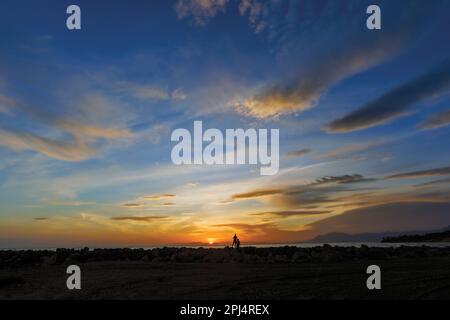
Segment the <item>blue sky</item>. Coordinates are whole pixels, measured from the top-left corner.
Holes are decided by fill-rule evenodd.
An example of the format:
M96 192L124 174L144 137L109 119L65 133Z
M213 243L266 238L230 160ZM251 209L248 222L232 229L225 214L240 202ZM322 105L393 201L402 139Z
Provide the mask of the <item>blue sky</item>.
M382 11L382 31L366 29L366 8L374 1L242 0L113 1L77 1L82 13L82 30L70 31L65 27L67 1L1 1L0 31L0 198L0 246L80 246L148 245L162 243L224 242L236 231L245 242L280 242L305 240L319 234L335 231L352 233L430 229L447 226L450 142L450 78L449 3L445 1L376 1ZM280 128L280 171L276 176L261 177L256 166L174 166L170 159L171 148L170 133L177 128L192 128L194 120L202 120L205 128ZM369 214L379 207L393 216L380 222ZM349 223L346 219L356 211L362 213ZM418 202L423 211L410 210Z

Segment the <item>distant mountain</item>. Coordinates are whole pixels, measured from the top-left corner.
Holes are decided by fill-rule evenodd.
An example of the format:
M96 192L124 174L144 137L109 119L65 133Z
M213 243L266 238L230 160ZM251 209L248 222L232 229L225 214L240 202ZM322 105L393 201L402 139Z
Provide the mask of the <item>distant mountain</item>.
M389 237L393 237L399 235L398 233L387 232L385 233L365 233L357 234L335 233L329 233L322 235L320 235L308 241L308 242L313 243L329 243L352 242L380 242L384 238Z
M438 230L396 232L367 233L353 234L340 233L336 232L317 236L306 242L313 243L328 243L351 242L424 242L433 241L431 240L426 240L428 235L435 239L442 239L440 240L434 240L444 242L445 237L447 237L446 241L450 241L450 226ZM417 237L423 237L422 241L417 240ZM404 241L399 240L404 239Z
M398 236L391 236L383 238L382 243L397 243L420 242L450 242L450 227L447 227L445 231L437 232L422 234L411 234L407 235L403 234Z
M442 226L450 226L450 202L441 203L429 202L396 202L355 209L309 224L307 229L298 233L298 235L303 237L302 241L327 242L381 241L385 237L390 237L405 234L423 234L433 232L436 230L442 231Z

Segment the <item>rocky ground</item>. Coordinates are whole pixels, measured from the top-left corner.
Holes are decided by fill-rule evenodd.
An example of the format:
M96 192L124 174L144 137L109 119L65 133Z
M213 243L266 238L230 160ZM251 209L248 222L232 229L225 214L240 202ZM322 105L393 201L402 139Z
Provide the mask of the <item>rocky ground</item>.
M245 247L238 251L227 248L223 249L163 248L150 250L138 249L87 249L80 250L60 249L56 251L0 251L0 299L384 299L424 299L435 298L450 299L450 248L412 247L386 248L362 247L334 247L326 246L311 248L284 247L276 248L263 248ZM380 265L382 272L382 290L370 291L366 289L366 267L372 264ZM80 265L82 272L82 289L70 291L66 287L66 267L72 264Z

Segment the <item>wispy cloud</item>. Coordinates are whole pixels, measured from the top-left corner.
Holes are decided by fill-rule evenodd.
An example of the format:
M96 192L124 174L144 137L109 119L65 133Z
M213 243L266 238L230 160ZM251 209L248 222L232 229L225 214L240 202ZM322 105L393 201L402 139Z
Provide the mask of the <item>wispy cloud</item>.
M267 2L256 0L241 0L239 7L239 11L242 16L248 16L249 21L251 25L254 29L256 33L259 33L268 27L268 22L263 18L266 16L269 9L269 2Z
M316 180L312 185L319 184L328 184L332 183L345 184L355 183L366 182L372 182L376 180L373 178L367 178L359 174L353 174L353 175L331 176L329 176L317 179Z
M372 149L387 143L387 141L383 141L378 141L368 143L352 144L337 148L333 150L326 153L320 155L320 158L325 159L333 159L348 158L349 156L360 155Z
M174 194L164 193L166 194L159 194L144 196L143 199L148 200L158 200L172 198L176 197L176 195Z
M97 203L93 201L76 201L58 200L52 200L47 202L49 203L49 204L57 206L71 206L76 207L85 206L94 205Z
M110 139L131 138L134 134L127 129L107 128L92 126L69 120L65 119L54 119L54 124L60 128L75 135L78 135L97 138Z
M247 232L251 232L260 230L264 229L273 225L274 224L269 223L257 224L234 223L229 223L231 224L221 224L211 225L214 227L227 227L235 229L241 229Z
M296 216L301 216L320 215L327 214L332 212L333 211L328 211L308 210L297 210L293 211L272 211L253 213L249 215L257 216L272 215L284 218Z
M257 224L239 223L232 223L228 224L221 224L213 225L210 227L219 228L223 228L230 229L234 232L238 233L244 239L248 239L256 243L267 243L270 241L271 243L284 242L282 243L291 242L295 242L311 238L311 235L307 231L308 227L298 227L297 230L283 230L274 223L261 223Z
M122 205L123 207L128 208L139 208L144 206L143 204L137 203L126 203Z
M146 100L154 101L161 100L170 100L168 99L177 100L183 100L187 98L187 96L181 88L178 88L172 91L162 87L151 84L134 83L130 82L121 81L116 83L114 87L117 91L126 93L130 95L139 99Z
M438 168L419 171L409 172L397 174L386 177L386 179L404 179L413 178L426 177L444 175L449 175L450 173L450 167L441 167L443 168Z
M24 112L39 121L53 125L60 129L79 137L83 136L97 138L112 139L127 138L132 137L133 134L127 129L107 128L85 124L81 122L66 118L55 116L48 112L46 112L42 109L22 102L13 98L2 95L0 95L0 105L13 112L18 110Z
M327 204L346 203L350 200L354 202L354 198L345 200L337 200L337 194L341 192L350 192L354 195L362 191L367 190L367 188L352 188L351 185L362 183L369 183L376 180L372 178L367 178L358 174L353 175L329 176L317 179L310 183L301 185L293 184L287 185L277 188L258 189L232 195L229 201L233 201L253 199L263 202L267 206L280 210L261 211L266 213L268 212L274 215L280 215L284 212L286 216L293 215L317 215L320 213L330 213L329 210L320 210L320 208L324 209Z
M450 110L448 110L434 115L419 125L419 128L428 130L440 128L446 126L450 125Z
M38 108L6 96L0 96L0 105L12 113L20 111L25 113L41 123L50 125L73 136L72 141L58 140L40 136L34 133L20 132L9 130L0 129L0 144L17 151L29 150L41 153L52 158L64 161L71 161L76 162L86 160L96 155L97 151L92 142L92 138L111 139L129 138L134 135L127 129L121 129L100 127L86 124L66 118L58 117L53 115Z
M450 58L444 62L434 67L432 70L416 79L402 85L376 99L364 105L345 116L328 124L326 128L328 132L334 133L345 132L360 130L387 123L398 117L404 116L410 113L413 106L420 102L424 102L430 99L450 92Z
M300 185L290 185L278 188L257 189L248 192L238 193L231 196L231 200L238 200L268 197L278 195L292 195L306 193L308 189L316 187L320 185L344 184L348 184L366 182L371 182L376 180L372 178L367 178L359 174L354 174L352 175L332 176L328 176L316 179L316 180L308 184Z
M233 200L246 199L256 198L274 195L279 194L284 190L280 189L258 189L260 190L255 190L250 192L240 193L233 195L232 198Z
M412 187L418 188L422 188L434 186L446 184L450 185L450 178L445 178L447 179L441 179L428 182L415 185Z
M241 4L242 11L249 15L257 29L261 30L265 28L271 42L276 42L278 52L289 65L290 72L286 72L278 79L267 81L233 104L237 111L256 118L268 118L293 113L298 113L315 107L323 95L331 88L346 79L365 71L386 61L397 55L414 37L420 30L419 16L414 9L406 10L402 22L396 22L396 26L388 33L367 35L367 33L355 31L353 27L361 23L346 17L356 16L355 7L348 5L337 6L331 2L327 3L327 10L323 10L323 5L316 2L300 3L298 1L270 2L271 10L267 10L264 5L258 5L259 1L246 1ZM318 44L312 44L310 48L296 47L296 43L319 42L316 37L323 40L328 45L319 53L315 52ZM311 36L297 31L300 29L314 30L314 41L312 41ZM340 41L335 41L337 28L344 30L339 36ZM292 52L300 53L295 56Z
M39 221L44 221L50 219L47 217L37 217L35 218L34 219L34 220Z
M235 108L240 112L258 118L276 117L280 115L303 111L314 107L325 90L344 79L379 63L387 57L394 50L388 47L372 48L366 48L362 47L359 51L349 47L347 51L335 52L333 57L318 58L308 69L300 73L290 82L267 86L259 93L246 100L235 104Z
M304 148L306 149L293 150L295 151L288 152L288 156L293 157L300 157L305 155L311 152L311 149Z
M51 51L52 49L51 43L53 39L53 37L49 35L41 35L43 36L38 36L32 39L31 39L27 42L22 43L18 45L18 49L19 49L25 52L33 54L45 54Z
M72 161L76 162L85 160L91 158L96 154L96 150L85 142L78 140L74 142L68 142L55 140L42 137L29 133L16 133L0 129L0 145L2 145L18 151L29 150L41 153L51 158L52 158L64 161Z
M198 26L204 26L214 17L221 12L225 12L227 5L231 2L228 0L178 0L175 5L175 9L178 19L192 17L194 23ZM265 29L269 24L263 19L269 8L269 2L256 0L240 0L238 3L238 9L241 16L247 16L251 25L254 29L256 33L258 33Z
M201 26L205 26L210 19L215 16L220 12L226 11L224 10L229 0L178 0L175 5L175 10L177 14L178 19L182 19L188 17L192 17L195 24Z
M157 220L167 219L169 217L167 216L116 216L118 217L113 217L109 218L112 220L119 221L128 221L147 222L151 222Z

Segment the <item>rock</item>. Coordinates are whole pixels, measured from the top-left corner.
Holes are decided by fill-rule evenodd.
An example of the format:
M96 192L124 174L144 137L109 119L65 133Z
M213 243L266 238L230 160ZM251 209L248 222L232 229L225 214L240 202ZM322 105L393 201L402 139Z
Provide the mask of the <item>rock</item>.
M44 265L51 265L56 264L57 260L57 256L58 255L54 254L51 256L45 256L41 257L41 263Z

